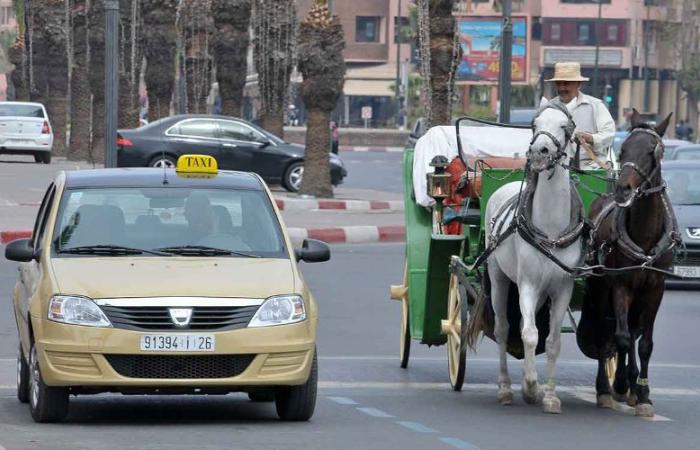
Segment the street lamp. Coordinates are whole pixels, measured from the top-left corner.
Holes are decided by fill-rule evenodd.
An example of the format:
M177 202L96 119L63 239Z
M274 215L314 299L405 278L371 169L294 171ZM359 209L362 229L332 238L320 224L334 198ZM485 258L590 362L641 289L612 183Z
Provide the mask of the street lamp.
M604 0L595 0L598 4L598 14L595 26L595 29L594 33L595 37L595 60L594 65L593 88L593 95L597 97L599 93L598 89L599 77L599 40L600 42L599 33L601 32L600 27L601 18L602 14L602 4Z
M119 80L117 63L119 58L118 35L119 11L119 0L104 0L105 20L105 162L104 167L109 168L116 167L117 163L117 151L116 147L117 133L118 107L118 88Z

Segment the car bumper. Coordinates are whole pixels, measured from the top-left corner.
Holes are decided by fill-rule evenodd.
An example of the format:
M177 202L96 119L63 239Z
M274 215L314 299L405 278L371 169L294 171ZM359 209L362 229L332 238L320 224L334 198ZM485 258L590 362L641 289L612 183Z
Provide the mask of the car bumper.
M117 167L144 167L148 166L148 162L141 153L133 150L125 150L121 148L117 148Z
M42 137L24 139L0 138L0 153L7 154L35 154L41 152L51 152L53 143L53 136L40 136Z
M342 184L343 180L347 175L347 170L343 167L336 165L331 165L331 181L333 185L337 185Z
M216 337L216 352L150 352L140 351L140 336L147 334L176 334L176 332L145 332L108 328L94 328L61 324L41 319L40 332L35 331L39 362L44 382L50 386L67 386L119 391L130 388L191 387L211 388L222 387L232 391L258 386L301 385L308 379L312 363L315 346L315 324L309 320L296 324L215 332L189 330L188 332L212 334ZM237 376L209 377L205 366L212 367L218 364L238 364ZM171 359L181 357L174 365L188 375L197 370L197 375L190 378L173 377L173 373L164 374L163 356ZM133 376L133 371L125 374L124 365L125 359L128 365L135 360L143 377Z

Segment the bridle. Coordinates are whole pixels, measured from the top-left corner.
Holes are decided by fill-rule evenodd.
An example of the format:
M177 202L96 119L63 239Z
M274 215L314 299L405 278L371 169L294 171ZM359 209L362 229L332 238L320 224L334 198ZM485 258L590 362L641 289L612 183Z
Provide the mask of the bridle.
M646 133L654 137L657 142L653 151L654 161L654 166L650 173L646 173L635 162L627 162L623 163L620 169L620 176L625 168L628 167L635 171L643 180L628 199L623 203L616 203L616 205L623 208L627 208L637 199L666 190L666 186L663 180L658 184L655 185L654 179L659 175L661 168L661 161L665 150L665 146L661 137L657 132L651 129L643 128L638 128L631 131L630 136L636 133Z
M531 124L533 132L533 136L530 142L530 149L528 149L528 160L531 153L531 148L535 141L542 135L548 137L554 144L556 148L556 152L548 157L548 163L545 170L552 170L566 155L566 146L571 142L576 125L571 114L565 105L561 103L558 99L553 99L541 108L533 120ZM564 127L565 138L563 143L558 138L548 131L544 130L535 131L535 120L547 109L555 109L565 114L569 123Z

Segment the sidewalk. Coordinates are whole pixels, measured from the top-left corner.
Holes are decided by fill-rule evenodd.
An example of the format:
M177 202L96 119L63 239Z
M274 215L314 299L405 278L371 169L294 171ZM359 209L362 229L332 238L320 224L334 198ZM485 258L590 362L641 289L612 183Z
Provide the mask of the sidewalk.
M335 199L320 199L304 198L284 190L278 186L271 186L276 202L282 213L283 219L295 244L299 244L304 238L309 237L334 242L368 243L390 241L403 241L405 234L404 228L403 199L401 194L373 190L339 187L334 190ZM0 159L0 243L31 234L38 207L45 191L49 184L60 170L76 170L92 168L87 162L71 162L57 156L50 165L36 164L30 158L2 155Z

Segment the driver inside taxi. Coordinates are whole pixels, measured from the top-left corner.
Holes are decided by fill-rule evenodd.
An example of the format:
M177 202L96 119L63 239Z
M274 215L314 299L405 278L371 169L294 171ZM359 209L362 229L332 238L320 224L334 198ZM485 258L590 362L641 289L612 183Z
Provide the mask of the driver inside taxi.
M208 197L201 193L193 192L186 202L184 209L184 214L189 226L188 235L192 243L198 243L209 236L219 233L219 229L215 212Z

